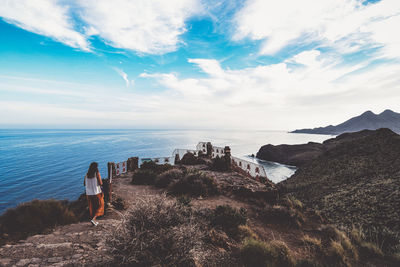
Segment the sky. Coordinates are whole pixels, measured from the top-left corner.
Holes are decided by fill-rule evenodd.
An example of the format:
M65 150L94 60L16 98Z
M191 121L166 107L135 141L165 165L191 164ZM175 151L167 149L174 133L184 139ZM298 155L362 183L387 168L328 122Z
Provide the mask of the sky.
M44 0L1 0L0 9L0 128L126 128L280 130L335 125L368 110L379 113L386 109L400 111L400 0L367 1L357 0L241 0Z

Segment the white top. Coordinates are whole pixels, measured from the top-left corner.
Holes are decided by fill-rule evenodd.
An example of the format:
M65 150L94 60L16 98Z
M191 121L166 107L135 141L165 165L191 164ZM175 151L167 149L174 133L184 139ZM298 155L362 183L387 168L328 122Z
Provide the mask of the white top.
M96 176L97 176L97 172L94 178L87 178L87 176L85 176L85 183L86 191L86 195L96 195L100 193L102 193L100 185L99 185L97 180L98 180Z

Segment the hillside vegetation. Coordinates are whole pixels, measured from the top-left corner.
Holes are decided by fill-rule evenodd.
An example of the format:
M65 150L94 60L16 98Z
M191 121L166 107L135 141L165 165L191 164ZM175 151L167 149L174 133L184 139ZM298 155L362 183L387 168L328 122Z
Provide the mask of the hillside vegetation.
M280 190L293 195L308 206L320 211L322 215L335 224L343 226L349 230L354 227L362 230L366 238L377 243L379 247L385 251L400 252L400 140L400 136L387 129L381 129L376 131L365 131L353 134L345 134L334 139L329 140L324 143L326 147L331 146L318 157L302 165L293 176L280 184Z

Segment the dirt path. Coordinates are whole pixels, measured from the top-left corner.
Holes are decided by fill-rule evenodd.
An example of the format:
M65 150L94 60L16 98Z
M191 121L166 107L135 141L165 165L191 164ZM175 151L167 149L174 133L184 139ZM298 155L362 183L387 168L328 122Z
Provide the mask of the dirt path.
M0 266L80 266L84 265L93 266L97 266L111 261L112 257L108 252L105 245L105 233L110 233L121 223L124 212L119 212L111 208L106 211L105 217L99 218L99 225L96 227L92 226L89 221L68 225L56 227L51 234L32 236L13 245L5 245L0 248ZM134 204L135 195L144 195L146 190L143 188L137 188L139 192L133 192L127 189L125 185L130 179L122 177L115 179L114 189L115 195L122 195ZM129 177L130 173L124 176Z

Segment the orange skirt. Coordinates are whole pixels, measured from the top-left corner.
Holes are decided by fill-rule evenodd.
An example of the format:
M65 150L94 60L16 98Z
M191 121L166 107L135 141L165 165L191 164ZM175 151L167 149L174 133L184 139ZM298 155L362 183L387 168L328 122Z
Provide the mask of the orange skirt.
M88 205L89 206L90 218L92 218L95 216L100 216L104 215L104 197L103 193L100 193L96 195L87 195Z

